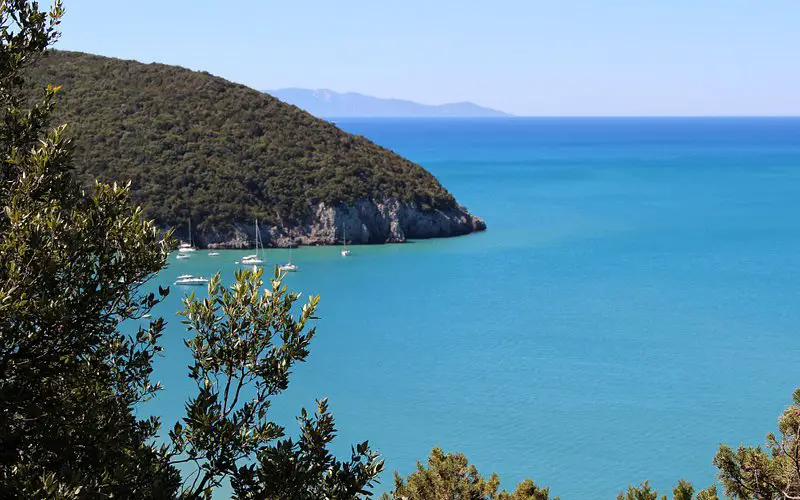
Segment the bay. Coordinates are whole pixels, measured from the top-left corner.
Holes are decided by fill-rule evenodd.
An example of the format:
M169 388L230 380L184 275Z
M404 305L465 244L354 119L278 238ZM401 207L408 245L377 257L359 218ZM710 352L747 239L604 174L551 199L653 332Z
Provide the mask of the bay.
M290 287L321 296L319 330L308 362L296 367L289 390L275 401L274 415L291 433L297 429L291 418L320 397L328 397L339 428L335 451L349 457L349 445L367 439L386 456L387 469L378 492L391 487L393 469L407 475L433 446L465 453L483 473L498 472L506 489L529 476L563 499L612 498L629 484L647 480L666 492L682 477L703 488L713 480L712 458L719 444L761 444L800 381L796 345L800 313L796 306L800 264L800 119L736 118L517 118L513 119L344 119L336 124L394 150L429 169L467 208L487 221L488 231L464 237L379 246L354 246L352 256L343 259L336 248L300 248L291 257L302 269L286 278ZM169 320L165 357L155 369L167 390L142 411L163 415L166 425L180 417L182 402L191 391L181 325L175 315L185 289L173 286L171 296L153 312ZM170 285L178 274L222 274L229 282L243 252L223 251L214 258L199 250L190 260L173 259L155 281ZM286 262L288 251L267 249L267 265Z

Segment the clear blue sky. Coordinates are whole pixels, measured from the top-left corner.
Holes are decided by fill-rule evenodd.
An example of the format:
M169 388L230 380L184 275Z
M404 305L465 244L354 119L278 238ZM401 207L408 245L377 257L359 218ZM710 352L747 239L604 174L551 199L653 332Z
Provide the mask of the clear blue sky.
M467 100L522 115L800 115L800 0L461 0L227 0L64 0L67 11L59 47L149 62L156 61L203 70L258 89L290 87L323 88L434 103Z

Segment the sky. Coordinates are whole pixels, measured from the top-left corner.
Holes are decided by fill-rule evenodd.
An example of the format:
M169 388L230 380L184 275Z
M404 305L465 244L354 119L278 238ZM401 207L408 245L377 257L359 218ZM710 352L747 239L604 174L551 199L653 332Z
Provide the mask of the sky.
M259 89L294 87L358 92L375 96L407 99L428 104L468 101L519 115L547 116L800 115L800 0L458 0L190 0L63 0L67 11L62 27L63 37L56 47L148 62L161 62L201 70Z

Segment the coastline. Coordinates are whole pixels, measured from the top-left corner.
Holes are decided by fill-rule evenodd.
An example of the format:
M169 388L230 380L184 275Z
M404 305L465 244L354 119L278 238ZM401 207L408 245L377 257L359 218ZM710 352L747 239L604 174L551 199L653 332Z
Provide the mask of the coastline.
M381 201L363 199L349 205L329 205L321 203L311 208L311 214L304 222L284 225L258 224L265 248L285 248L301 246L327 246L343 244L346 234L347 244L359 245L372 244L403 243L411 239L445 238L465 235L486 230L485 220L468 212L466 208L457 204L448 210L424 210L415 203L402 202L392 197ZM253 248L255 239L255 221L243 221L218 230L214 228L204 228L202 224L192 235L191 239L197 247L211 249L242 249ZM188 234L176 233L180 240L188 240Z

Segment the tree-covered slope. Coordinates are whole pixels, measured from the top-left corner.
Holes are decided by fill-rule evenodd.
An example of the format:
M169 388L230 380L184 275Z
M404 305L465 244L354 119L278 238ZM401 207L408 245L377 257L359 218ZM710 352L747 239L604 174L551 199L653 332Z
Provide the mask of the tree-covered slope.
M423 211L452 209L457 206L452 196L425 169L362 137L343 132L334 125L260 92L206 73L160 64L148 64L74 52L54 51L44 58L29 75L37 85L63 85L57 111L57 121L69 122L69 133L78 139L75 160L76 173L82 180L132 181L133 196L160 225L184 227L189 216L198 232L219 230L235 222L251 221L255 217L277 226L289 226L300 223L312 214L310 207L320 202L334 205L358 200L395 198L417 204Z

